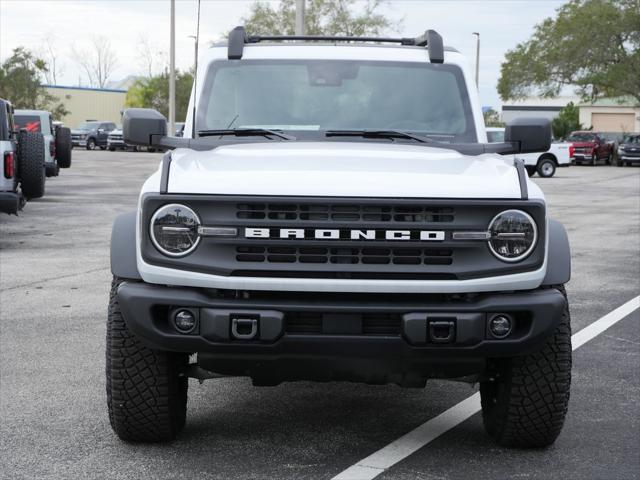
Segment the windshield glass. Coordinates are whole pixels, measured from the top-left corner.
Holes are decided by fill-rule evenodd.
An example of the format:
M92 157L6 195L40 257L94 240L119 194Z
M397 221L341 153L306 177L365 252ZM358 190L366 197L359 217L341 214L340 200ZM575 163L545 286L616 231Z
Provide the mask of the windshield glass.
M25 129L29 132L41 133L41 121L39 116L35 115L29 115L15 114L14 117L15 128L19 130L21 129Z
M79 130L91 130L95 128L97 128L100 123L101 122L83 122L76 128Z
M566 139L569 141L586 142L590 142L595 140L595 135L594 133L584 132L574 132Z
M626 135L623 140L623 143L629 144L632 143L636 144L640 144L640 135Z
M325 130L401 130L442 137L438 139L459 142L477 142L471 108L462 72L457 66L444 64L359 61L299 60L243 60L239 61L217 61L210 65L200 100L196 123L198 131L237 128L259 128L315 132L322 137Z

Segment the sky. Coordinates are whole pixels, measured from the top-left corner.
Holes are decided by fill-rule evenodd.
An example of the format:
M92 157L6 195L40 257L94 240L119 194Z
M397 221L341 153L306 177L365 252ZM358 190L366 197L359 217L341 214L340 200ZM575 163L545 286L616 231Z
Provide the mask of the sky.
M88 80L72 54L73 47L78 51L86 48L94 35L107 36L117 57L117 66L109 80L119 80L131 75L142 75L145 70L139 56L141 41L145 40L155 51L168 52L170 7L170 0L0 0L0 61L5 60L17 46L23 46L36 52L45 52L48 42L58 53L61 70L57 83L61 85L86 85ZM379 11L402 26L396 31L388 31L389 35L407 37L417 36L428 29L435 29L443 36L445 44L454 47L466 55L473 69L475 63L476 39L472 32L480 32L480 97L483 106L491 106L498 110L502 103L496 90L501 64L507 51L529 38L536 24L555 15L555 10L565 2L561 0L390 0ZM200 45L220 39L246 16L255 0L201 0ZM187 70L193 63L194 42L190 35L195 35L197 0L176 0L176 67ZM357 0L354 8L362 8L363 1Z

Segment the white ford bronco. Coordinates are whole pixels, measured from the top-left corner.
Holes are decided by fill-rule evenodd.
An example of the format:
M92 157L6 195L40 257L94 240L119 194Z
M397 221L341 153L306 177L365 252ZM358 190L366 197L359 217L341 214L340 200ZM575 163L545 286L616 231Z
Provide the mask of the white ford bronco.
M441 36L431 29L418 38L299 37L249 36L241 26L230 33L228 44L215 46L201 56L183 138L167 136L166 118L154 110L128 109L122 117L126 143L167 150L159 168L142 186L137 211L119 216L113 226L111 254L113 281L109 305L106 358L107 394L110 423L119 437L128 441L164 441L173 439L185 425L188 377L201 380L226 376L249 376L256 386L292 381L349 381L423 388L429 378L443 378L480 384L484 424L489 435L502 445L536 447L551 445L561 430L567 410L571 372L571 345L569 312L564 286L570 277L570 250L564 227L547 216L544 196L513 154L548 150L551 136L548 120L518 120L506 127L505 142L488 144L476 88L462 54L443 46Z

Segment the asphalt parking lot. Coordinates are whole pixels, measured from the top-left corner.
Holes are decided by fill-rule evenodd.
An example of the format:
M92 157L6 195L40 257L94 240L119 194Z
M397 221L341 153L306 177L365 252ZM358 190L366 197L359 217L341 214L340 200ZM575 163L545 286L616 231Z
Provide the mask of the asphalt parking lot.
M158 165L160 154L74 151L72 168L47 181L45 198L28 203L20 217L0 216L0 478L112 478L329 479L474 393L469 385L432 381L425 390L409 390L391 386L377 387L342 383L330 384L299 383L254 389L248 379L236 378L190 383L187 426L177 441L166 445L129 445L118 440L109 427L104 386L104 344L107 301L110 284L109 245L111 223L118 213L134 210L140 185ZM638 309L575 351L571 403L566 425L557 442L547 450L511 450L498 447L486 436L478 413L380 474L380 479L561 478L628 479L640 477L640 316ZM640 168L590 167L561 168L553 179L535 179L546 193L552 215L567 225L572 246L573 278L568 287L574 333L640 294Z

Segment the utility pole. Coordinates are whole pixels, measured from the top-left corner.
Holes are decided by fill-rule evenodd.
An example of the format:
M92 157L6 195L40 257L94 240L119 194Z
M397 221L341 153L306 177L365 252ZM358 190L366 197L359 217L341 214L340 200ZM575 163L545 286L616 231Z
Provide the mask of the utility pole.
M305 35L305 0L296 0L295 26L295 35Z
M475 75L475 79L478 90L479 88L479 75L480 45L480 34L477 32L473 32L473 35L477 36L476 51L476 56Z
M194 39L194 72L195 72L197 64L198 46L198 37L195 35L190 35L186 38L190 38Z
M168 136L174 136L176 132L175 131L175 0L170 0L170 60L169 93L169 126Z

